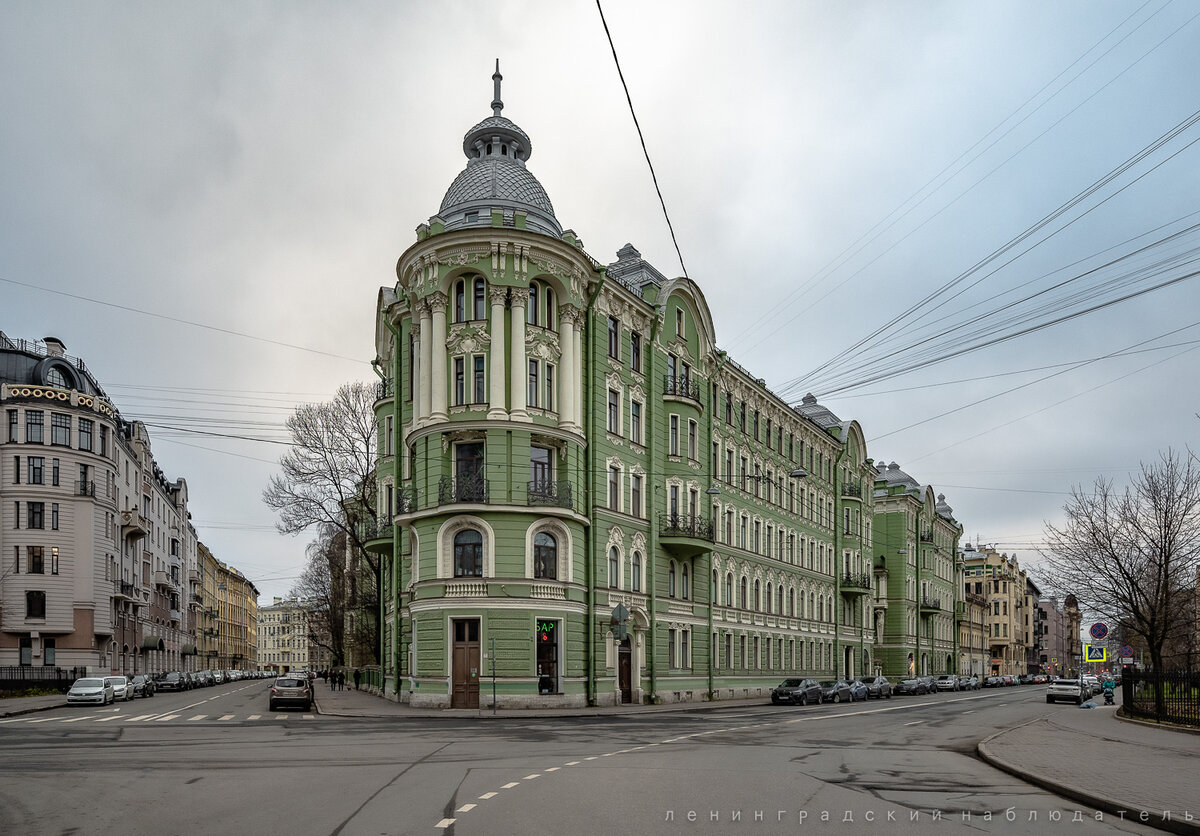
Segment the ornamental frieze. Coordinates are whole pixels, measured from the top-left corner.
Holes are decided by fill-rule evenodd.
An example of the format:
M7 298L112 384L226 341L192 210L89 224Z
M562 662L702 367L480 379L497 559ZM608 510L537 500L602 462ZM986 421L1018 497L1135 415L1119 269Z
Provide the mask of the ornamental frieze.
M485 325L476 325L469 323L456 323L451 326L446 346L452 354L469 354L478 352L490 345L490 335Z
M561 354L559 344L558 334L550 329L538 328L527 328L526 333L526 356L557 362Z

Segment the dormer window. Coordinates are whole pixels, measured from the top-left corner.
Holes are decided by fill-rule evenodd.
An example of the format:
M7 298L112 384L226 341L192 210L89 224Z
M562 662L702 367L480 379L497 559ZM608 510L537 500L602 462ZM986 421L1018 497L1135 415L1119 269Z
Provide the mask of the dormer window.
M45 377L47 385L57 388L69 388L65 377L62 371L58 368L52 367L46 373Z
M486 146L486 153L489 155L493 154L492 153L492 145L493 144L489 143Z
M507 145L502 143L501 148L501 154L507 156Z

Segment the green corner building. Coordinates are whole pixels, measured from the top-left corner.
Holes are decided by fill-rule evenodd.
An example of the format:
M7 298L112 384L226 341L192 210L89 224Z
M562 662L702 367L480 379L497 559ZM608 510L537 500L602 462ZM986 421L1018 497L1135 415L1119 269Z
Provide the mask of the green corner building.
M685 278L666 279L627 244L607 267L588 256L578 235L561 227L546 192L526 166L533 147L528 134L504 116L497 67L491 115L465 134L466 168L453 180L438 210L398 260L396 285L380 289L377 311L378 513L385 524L366 545L384 557L383 642L384 693L420 706L469 707L503 707L596 705L763 696L786 675L854 678L877 670L871 551L877 475L857 422L840 420L812 398L793 408L717 347L712 318L699 285Z
M943 494L935 498L933 487L920 484L894 462L877 466L874 483L874 517L875 645L878 662L885 676L895 678L956 673L959 653L958 618L964 617L957 577L958 543L962 530Z

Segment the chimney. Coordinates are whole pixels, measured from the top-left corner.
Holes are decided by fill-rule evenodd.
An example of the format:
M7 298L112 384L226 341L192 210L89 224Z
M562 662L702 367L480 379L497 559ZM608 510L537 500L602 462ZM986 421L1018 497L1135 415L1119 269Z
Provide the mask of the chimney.
M62 341L56 337L48 336L43 338L46 349L47 355L51 357L62 357L65 352L65 347Z

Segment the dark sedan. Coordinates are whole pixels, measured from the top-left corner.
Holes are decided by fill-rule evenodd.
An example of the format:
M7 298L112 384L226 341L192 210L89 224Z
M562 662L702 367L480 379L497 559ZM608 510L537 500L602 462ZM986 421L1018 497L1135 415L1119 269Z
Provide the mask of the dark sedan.
M892 694L892 684L885 676L876 676L874 677L865 677L860 680L867 688L868 699L873 698L877 699L886 698L890 699Z
M173 671L165 674L156 682L157 690L168 691L182 691L189 690L191 686L189 679L185 674L177 671Z
M913 678L911 679L903 679L894 684L893 691L897 695L924 695L930 693L926 684L921 679Z
M790 678L785 680L773 690L771 696L773 704L806 705L811 702L820 704L821 700L821 687L815 680L808 678Z
M830 680L826 680L819 683L822 691L822 698L824 702L828 702L839 703L844 701L848 702L851 701L851 692L849 686L844 681Z
M1001 687L1005 684L1002 677L996 676L989 676L984 682L982 686L988 688Z
M865 701L869 699L869 693L866 685L861 680L847 680L843 682L850 689L850 701Z
M148 675L141 674L133 677L132 682L134 695L140 697L151 697L155 694L156 686L155 681Z

